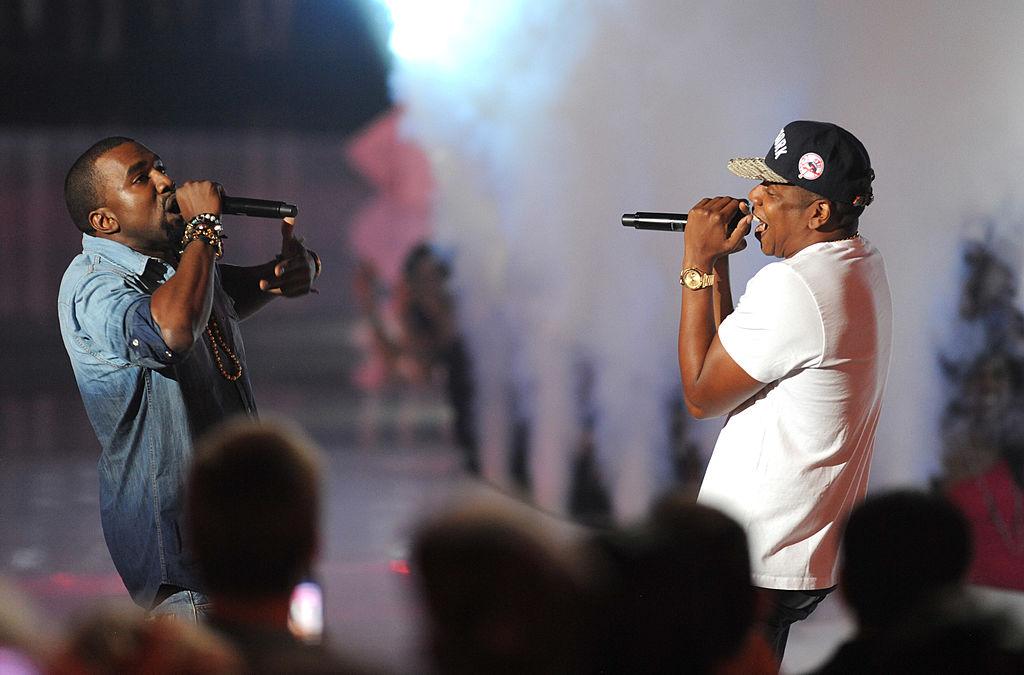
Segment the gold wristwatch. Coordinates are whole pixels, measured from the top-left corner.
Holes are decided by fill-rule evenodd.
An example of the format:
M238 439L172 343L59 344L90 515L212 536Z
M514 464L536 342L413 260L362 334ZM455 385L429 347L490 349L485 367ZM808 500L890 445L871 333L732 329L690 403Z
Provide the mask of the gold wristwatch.
M681 270L679 278L680 284L692 290L700 290L712 286L714 282L714 277L713 273L705 274L698 269L692 267Z

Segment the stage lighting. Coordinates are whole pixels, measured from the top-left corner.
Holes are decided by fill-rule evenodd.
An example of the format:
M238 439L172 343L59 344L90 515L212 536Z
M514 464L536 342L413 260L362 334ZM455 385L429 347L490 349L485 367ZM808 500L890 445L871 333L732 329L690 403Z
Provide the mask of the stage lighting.
M385 7L389 15L391 26L389 48L396 57L405 61L448 67L469 56L466 52L473 50L475 45L491 31L500 26L503 18L517 7L516 2L475 2L471 0L434 0L428 3L421 0L377 0Z

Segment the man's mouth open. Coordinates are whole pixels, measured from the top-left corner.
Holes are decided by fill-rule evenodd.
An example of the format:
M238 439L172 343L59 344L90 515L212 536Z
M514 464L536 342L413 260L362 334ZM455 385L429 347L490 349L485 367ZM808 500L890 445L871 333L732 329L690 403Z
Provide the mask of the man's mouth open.
M756 238L760 241L762 235L768 228L768 224L760 219L755 215L754 216L752 223L754 227L753 231Z

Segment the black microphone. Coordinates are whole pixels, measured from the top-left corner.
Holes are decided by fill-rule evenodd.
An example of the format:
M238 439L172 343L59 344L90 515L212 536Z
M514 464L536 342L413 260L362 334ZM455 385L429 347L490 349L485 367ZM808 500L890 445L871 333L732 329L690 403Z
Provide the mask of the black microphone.
M668 231L675 232L684 232L687 221L687 213L638 212L631 214L622 214L622 225L642 230ZM738 209L729 222L728 231L734 230L738 223L747 214ZM741 200L741 202L746 203L749 211L751 206L748 200Z
M293 217L297 215L297 206L285 202L242 197L231 197L224 195L222 199L222 214L243 215L252 217L273 218Z
M687 221L687 213L639 212L631 214L622 214L622 226L632 227L636 229L679 232L684 231Z

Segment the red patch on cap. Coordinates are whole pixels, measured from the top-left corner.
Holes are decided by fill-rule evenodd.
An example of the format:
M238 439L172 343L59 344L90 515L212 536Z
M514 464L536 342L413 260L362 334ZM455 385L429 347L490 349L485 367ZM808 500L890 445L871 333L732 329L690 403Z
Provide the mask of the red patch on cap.
M800 159L798 163L798 177L805 180L815 180L821 176L824 170L824 161L817 153L805 153Z

